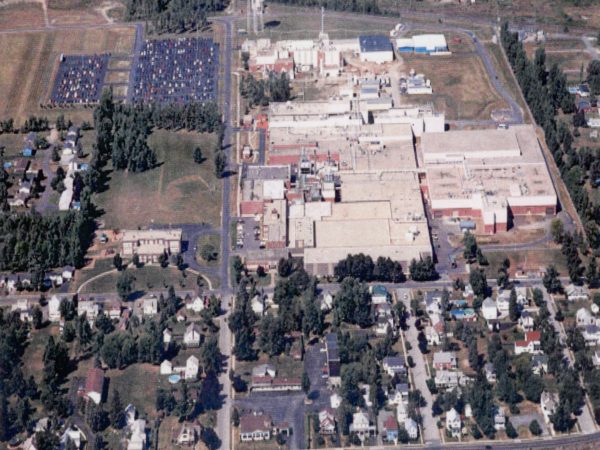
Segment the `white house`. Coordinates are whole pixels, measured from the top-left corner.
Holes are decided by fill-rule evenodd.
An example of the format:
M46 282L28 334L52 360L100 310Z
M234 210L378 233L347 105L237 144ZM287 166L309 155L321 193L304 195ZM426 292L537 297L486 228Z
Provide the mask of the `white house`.
M180 446L193 446L197 442L201 435L202 429L201 425L197 422L193 423L185 422L182 425L176 440Z
M124 411L125 413L125 419L127 427L130 428L132 427L137 417L137 411L134 405L132 404L128 404Z
M528 288L520 286L522 287L516 287L517 300L517 304L518 304L523 307L527 305L528 305L529 301L527 295L527 289Z
M510 297L511 291L509 290L501 290L498 294L496 302L496 306L501 316L502 315L508 313L509 309L510 301Z
M127 450L145 450L147 441L146 428L146 421L143 419L136 419L131 427L132 433L128 445Z
M333 393L330 397L330 404L331 408L336 409L341 405L342 399L340 395L336 393Z
M192 300L186 303L186 309L199 313L205 308L205 303L203 298L199 296L197 296Z
M506 427L506 417L504 412L502 408L497 408L494 417L494 427L497 431L504 430Z
M377 305L387 303L389 300L389 293L385 287L381 285L375 285L370 287L370 291L373 305Z
M442 296L442 291L430 291L425 294L425 305L427 314L431 315L432 314L441 314Z
M455 369L457 366L457 360L455 352L445 351L439 351L434 353L433 358L433 367L437 370L443 369L448 370Z
M584 286L579 286L571 284L566 287L565 291L568 301L585 301L589 300L589 290Z
M550 423L550 417L555 411L559 401L559 398L557 394L544 391L541 396L540 403L543 416L546 423Z
M98 316L100 312L100 305L92 300L80 300L77 307L77 311L78 317L85 313L88 322L92 323Z
M163 344L167 345L171 343L173 338L171 330L169 328L165 328L163 331Z
M75 273L75 267L71 266L64 266L62 272L62 278L65 280L70 281L73 277Z
M496 372L493 364L491 363L486 363L484 366L484 371L488 382L492 383L496 382Z
M433 326L427 326L425 329L425 336L427 340L427 342L429 346L433 346L440 345L441 341L441 337L440 335Z
M354 432L360 437L364 438L375 433L376 429L375 425L372 425L367 414L364 412L360 411L353 414L353 418L349 428L350 432Z
M195 323L192 323L186 328L183 339L184 344L188 347L196 347L200 346L201 334L199 326Z
M274 365L270 364L261 364L257 366L255 366L252 370L252 377L267 377L275 378L276 374L276 370Z
M461 435L462 425L460 414L453 408L446 413L446 429L452 437L458 437Z
M414 440L418 438L418 427L416 422L411 418L407 418L404 422L404 427L408 435L411 440Z
M394 334L395 330L394 329L394 321L392 317L381 317L377 319L375 330L376 335L380 336L384 336L388 334Z
M61 318L60 307L60 299L54 294L48 302L48 319L52 322L59 322Z
M168 360L164 360L160 365L160 374L163 375L171 375L172 373L173 368L172 363Z
M156 296L152 295L147 297L142 300L141 309L143 316L155 316L158 312L158 300Z
M262 316L266 310L268 308L267 307L263 298L258 294L256 295L255 295L251 301L251 307L254 313L260 316Z
M464 380L464 375L461 371L440 370L436 370L434 381L437 388L442 389L449 389L454 388L462 384Z
M326 293L322 295L320 302L320 309L323 311L327 312L331 310L333 306L333 295L330 293Z
M24 322L30 322L33 320L32 311L32 305L28 299L18 299L16 303L11 306L11 312L19 312L20 320Z
M193 380L197 379L199 371L199 359L193 355L190 355L186 361L184 377L187 380Z
M593 325L589 325L584 327L582 331L582 335L584 339L587 346L594 346L600 344L600 327Z
M335 411L329 408L326 408L318 412L320 413L318 414L319 426L319 431L321 434L330 435L335 433L336 428Z
M498 318L498 309L496 303L492 298L488 297L483 302L481 307L481 311L482 315L486 321L495 320Z
M577 311L576 316L576 323L578 327L586 327L590 325L592 325L596 323L595 319L591 313L587 308L582 307Z
M397 420L399 423L403 423L409 416L408 415L407 405L403 402L399 402L396 408L396 414Z
M533 331L534 327L534 318L532 314L528 311L523 311L520 316L518 320L519 327L520 327L522 331L526 332Z

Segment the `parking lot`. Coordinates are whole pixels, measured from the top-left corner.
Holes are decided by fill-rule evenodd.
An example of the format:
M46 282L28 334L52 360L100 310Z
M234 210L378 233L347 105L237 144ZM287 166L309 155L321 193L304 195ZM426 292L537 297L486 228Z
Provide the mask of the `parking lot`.
M109 54L102 54L100 55L61 55L59 67L55 77L54 84L50 100L51 104L78 104L93 103L98 101L102 90L110 56Z
M236 224L236 248L240 250L256 250L260 249L260 235L256 233L260 231L260 222L248 217L234 219Z

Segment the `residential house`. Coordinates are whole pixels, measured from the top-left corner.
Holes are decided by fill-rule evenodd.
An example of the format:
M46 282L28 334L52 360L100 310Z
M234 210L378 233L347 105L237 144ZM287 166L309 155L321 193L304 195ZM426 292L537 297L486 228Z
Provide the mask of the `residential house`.
M371 399L370 392L370 385L365 383L359 385L360 391L361 391L365 406L369 408L373 406Z
M70 281L73 277L75 273L75 267L71 266L64 266L62 272L62 276L64 280Z
M200 346L201 336L201 332L199 326L194 322L189 325L186 329L184 333L183 342L186 347L196 347Z
M330 408L325 408L318 412L319 428L319 433L326 435L330 435L335 434L336 426L335 411Z
M49 286L62 286L64 280L61 273L59 272L53 271L46 274L45 284Z
M491 297L487 297L482 303L481 308L481 312L483 317L486 321L495 320L498 318L498 309L495 301Z
M340 395L336 393L333 393L330 397L330 405L332 409L337 409L341 405L342 399Z
M361 438L367 437L375 434L376 430L376 426L371 423L367 414L367 413L360 411L353 414L352 422L350 425L349 429L351 433L355 433Z
M585 301L589 300L589 290L584 286L579 286L571 284L566 287L565 292L566 296L569 301Z
M142 316L147 317L152 317L158 313L158 299L155 295L151 295L142 299L141 304L141 312Z
M196 296L195 298L190 300L186 302L185 307L186 305L186 309L199 313L205 308L205 302L204 298L200 296Z
M527 288L525 287L520 286L515 289L517 297L517 304L522 307L524 307L528 305L529 304L529 300L527 294Z
M11 312L18 312L21 322L31 322L33 319L33 307L31 303L28 299L18 299L16 303L11 306Z
M259 294L256 294L251 301L251 307L254 313L260 316L264 315L265 312L267 308L267 306L265 302L265 298Z
M261 364L257 366L255 366L252 370L252 377L265 377L267 376L273 378L276 376L276 370L274 365L270 364Z
M195 380L198 378L199 368L200 363L198 357L192 355L187 358L186 363L184 375L184 379L189 380Z
M197 443L201 436L202 431L202 427L198 422L191 423L187 422L183 422L181 428L173 442L181 446L192 446Z
M457 368L457 360L456 356L453 352L445 351L439 351L434 353L433 358L433 367L437 370L451 370Z
M514 346L515 355L519 355L525 353L529 353L533 355L542 353L541 345L540 341L542 332L538 331L525 332L525 340L515 341Z
M407 418L404 422L404 427L408 435L410 440L416 440L418 437L418 426L416 422L411 418Z
M101 368L93 368L88 370L86 378L85 383L84 391L82 393L85 398L92 401L97 405L101 403L103 399L105 381L104 372Z
M381 304L374 305L374 307L375 315L376 319L386 318L387 319L392 318L393 314L391 305L388 303L379 303Z
M333 296L332 294L327 292L322 295L320 299L320 309L325 312L330 312L333 307Z
M533 331L534 327L534 318L532 314L528 311L522 311L518 321L519 326L522 331L525 332Z
M424 298L426 310L427 314L431 315L432 314L442 314L442 291L430 291L425 293L425 297Z
M426 328L425 326L425 336L427 340L427 342L429 346L433 346L440 345L441 343L441 336L438 332L435 327L431 326L427 326Z
M171 375L173 371L173 366L170 360L164 360L160 365L159 373L162 375Z
M376 322L376 326L375 331L376 335L381 336L385 336L389 334L394 336L395 332L394 321L392 317L379 317Z
M538 354L540 355L533 355L531 358L531 364L533 373L537 375L541 375L548 372L548 355Z
M581 307L576 313L576 323L578 327L585 327L596 324L596 320L591 313L587 308Z
M14 196L8 199L8 203L10 207L25 207L29 196L26 194L18 193Z
M173 336L171 331L169 328L165 328L163 331L163 343L166 347L167 346L172 342L173 338Z
M465 288L463 292L463 297L468 300L473 300L474 298L474 291L471 284L469 283L465 285Z
M370 287L372 302L373 305L388 303L390 298L389 293L385 286L379 285L374 285Z
M127 450L145 450L147 444L146 425L146 421L143 419L136 419L131 427L132 434L128 443Z
M498 407L497 406L494 416L494 427L497 431L504 430L506 427L506 417L504 412L502 408Z
M88 321L91 325L95 321L99 314L101 309L99 304L93 300L79 300L77 308L77 312L78 316L85 314Z
M510 298L511 290L501 290L498 294L496 302L496 306L499 313L501 316L508 314L510 302Z
M70 442L75 448L80 449L84 441L85 443L85 435L78 429L73 425L68 427L61 436L60 439L61 448L67 448Z
M436 370L436 373L434 379L435 384L438 389L451 389L463 384L465 378L463 373L459 371L440 370Z
M398 444L398 432L399 430L398 423L392 412L381 410L378 416L378 428L382 438L383 442Z
M559 403L559 398L557 394L545 391L541 394L540 403L541 409L544 419L546 423L550 423L550 418L554 413Z
M406 374L406 364L403 356L388 356L383 359L383 369L390 377L394 377L397 374Z
M254 413L250 414L244 415L240 418L240 438L242 442L270 440L271 434L273 427L271 418L269 415L260 413Z
M462 427L462 423L460 415L453 407L446 414L446 429L449 434L453 437L458 437L461 435Z
M600 328L596 325L589 325L584 327L582 331L582 335L585 341L586 346L594 346L600 344Z
M401 402L408 402L409 388L407 383L397 383L393 391L388 395L388 399L390 404L397 404Z
M396 407L396 417L399 423L403 423L409 416L408 415L408 411L407 404L404 402L399 402Z
M48 319L52 322L59 322L61 318L60 307L60 299L55 295L53 295L48 302Z
M128 404L124 411L125 415L125 422L127 427L131 429L137 417L137 411L134 405L130 403L131 404Z
M486 363L484 366L484 370L486 377L487 381L491 383L495 383L496 381L496 371L494 365L491 363Z
M115 300L110 303L108 311L108 317L112 320L119 320L121 316L122 310L122 306L120 301L119 300Z

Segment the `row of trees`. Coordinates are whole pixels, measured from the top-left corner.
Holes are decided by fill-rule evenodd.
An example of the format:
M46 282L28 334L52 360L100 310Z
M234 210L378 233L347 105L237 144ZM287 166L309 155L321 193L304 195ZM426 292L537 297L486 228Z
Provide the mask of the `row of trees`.
M151 22L156 33L179 33L200 28L205 26L207 22L206 17L209 12L221 11L227 6L227 2L223 0L203 0L199 1L189 0L128 0L126 3L126 10L125 14L127 20L145 20Z
M349 254L345 259L340 261L334 269L334 276L340 281L347 277L352 277L365 282L375 281L392 282L397 283L406 281L402 266L398 261L394 261L388 257L379 257L374 263L371 256L360 253L353 255Z
M296 6L312 7L313 6L322 6L329 10L355 12L365 14L382 14L386 12L385 8L380 7L378 0L363 0L359 1L339 0L328 0L324 1L314 0L277 0L277 2Z
M251 73L241 79L239 90L241 96L247 100L249 109L254 106L265 106L272 102L283 102L288 101L291 97L291 89L288 76L284 73L277 75L271 71L266 79L257 80Z

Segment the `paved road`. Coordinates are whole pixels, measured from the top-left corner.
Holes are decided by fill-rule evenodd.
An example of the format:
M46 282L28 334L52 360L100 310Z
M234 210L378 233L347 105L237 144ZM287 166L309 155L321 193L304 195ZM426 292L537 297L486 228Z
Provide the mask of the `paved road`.
M440 443L440 437L435 419L432 415L432 411L433 397L428 388L426 382L429 377L425 365L424 357L419 349L418 342L418 331L415 324L416 318L411 315L407 321L408 329L404 332L404 336L407 342L410 343L411 348L408 352L408 356L412 357L415 367L411 369L412 376L414 384L413 388L419 389L426 402L425 406L420 408L423 421L422 432L424 443L430 443L435 445ZM401 298L398 295L398 301L403 301L408 311L411 311L410 298Z
M131 61L131 71L129 75L128 85L127 92L127 102L132 104L133 98L135 81L135 77L137 70L139 61L140 53L142 49L143 43L143 31L144 33L143 25L138 23L135 27L136 28L134 45L132 50Z

